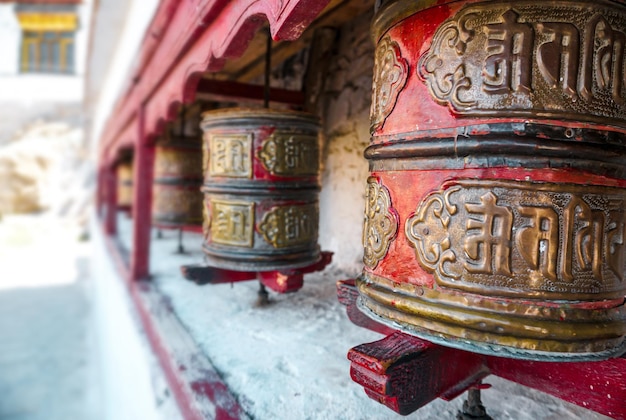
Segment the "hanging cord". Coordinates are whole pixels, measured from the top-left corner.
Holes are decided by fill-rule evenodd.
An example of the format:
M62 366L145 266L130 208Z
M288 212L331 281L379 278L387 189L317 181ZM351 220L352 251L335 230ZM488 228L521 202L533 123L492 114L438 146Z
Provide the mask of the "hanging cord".
M264 108L269 108L270 94L270 84L271 62L272 39L270 27L268 26L267 38L265 60L264 88Z

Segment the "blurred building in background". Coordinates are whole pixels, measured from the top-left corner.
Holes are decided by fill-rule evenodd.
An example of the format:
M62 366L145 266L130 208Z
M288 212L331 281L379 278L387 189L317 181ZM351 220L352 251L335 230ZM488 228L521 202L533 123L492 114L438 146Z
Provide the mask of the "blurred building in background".
M0 193L0 213L20 213L52 209L60 213L82 212L85 205L85 188L77 182L76 171L84 161L83 113L84 81L91 9L91 0L38 0L4 1L0 2L0 43L3 57L0 61L0 106L3 116L0 120L0 181L3 187ZM88 176L86 166L79 170L84 177Z

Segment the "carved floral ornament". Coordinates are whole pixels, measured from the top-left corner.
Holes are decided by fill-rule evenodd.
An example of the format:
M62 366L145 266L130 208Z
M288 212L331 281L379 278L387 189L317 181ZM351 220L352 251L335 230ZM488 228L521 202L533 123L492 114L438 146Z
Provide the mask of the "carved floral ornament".
M419 60L417 71L426 84L433 98L440 104L449 106L455 113L467 115L499 115L508 114L567 116L589 120L615 119L623 125L626 118L626 14L624 8L607 4L577 1L559 2L516 1L480 3L464 7L454 16L441 24L433 37L430 47Z
M479 286L484 294L504 289L525 292L539 291L560 294L592 294L605 293L623 296L625 286L624 275L626 271L626 191L615 188L553 184L536 184L512 181L457 181L445 185L425 198L406 222L405 233L415 252L416 259L426 271L434 274L438 284L468 290Z
M363 261L366 266L374 269L387 253L391 242L396 236L398 228L398 216L396 210L392 208L389 192L386 187L381 184L378 179L374 177L369 177L367 183L367 191L365 217L363 236L364 255Z
M384 122L395 106L399 94L404 87L409 73L407 60L402 57L399 45L386 35L378 44L375 53L374 77L370 118L371 124L370 131L373 132L383 126Z

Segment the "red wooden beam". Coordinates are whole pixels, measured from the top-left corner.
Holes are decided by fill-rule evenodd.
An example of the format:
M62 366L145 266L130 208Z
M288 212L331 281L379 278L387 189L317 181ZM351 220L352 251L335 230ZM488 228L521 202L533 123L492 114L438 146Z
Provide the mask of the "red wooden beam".
M239 57L246 49L255 32L263 23L263 17L268 21L274 40L295 40L324 8L329 0L199 0L180 2L173 0L163 0L147 31L140 51L138 65L133 70L124 93L119 98L106 125L102 140L104 150L120 136L125 127L132 122L141 103L147 105L146 133L150 135L157 134L167 121L176 117L171 110L178 104L191 102L195 97L195 88L204 71L219 71L225 59Z
M236 102L241 100L263 102L264 87L260 85L255 85L230 81L222 81L206 79L201 79L196 88L196 99L200 99L218 101L232 101ZM299 106L304 105L304 93L300 91L293 91L284 89L270 88L270 101L275 102Z
M124 258L120 247L112 237L105 235L106 246L120 275L129 291L131 298L149 342L158 359L170 389L185 420L199 420L209 418L220 420L243 419L248 417L208 359L191 337L174 313L169 303L150 282L138 281L130 281L131 277L128 265Z

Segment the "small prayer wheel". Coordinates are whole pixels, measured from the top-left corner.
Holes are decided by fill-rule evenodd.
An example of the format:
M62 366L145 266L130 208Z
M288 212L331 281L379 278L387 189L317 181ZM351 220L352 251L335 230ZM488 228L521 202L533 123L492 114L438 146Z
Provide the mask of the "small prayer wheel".
M163 228L181 228L187 226L198 226L202 224L203 195L200 190L203 178L202 165L202 149L200 139L186 138L174 138L156 145L155 155L152 220L154 225Z
M201 126L204 132L205 150L204 167L205 175L203 188L205 213L203 249L210 265L220 268L241 271L267 271L293 269L309 266L320 260L320 252L317 244L319 211L318 201L319 183L319 121L317 117L303 112L237 108L204 112Z
M131 209L133 200L133 168L131 160L125 160L117 164L117 206L119 210L128 211Z
M370 165L364 232L364 271L358 280L360 309L382 323L436 343L480 353L526 359L570 361L603 359L624 353L626 329L626 72L626 8L622 1L397 1L385 1L372 22L376 45L370 144L365 153Z

